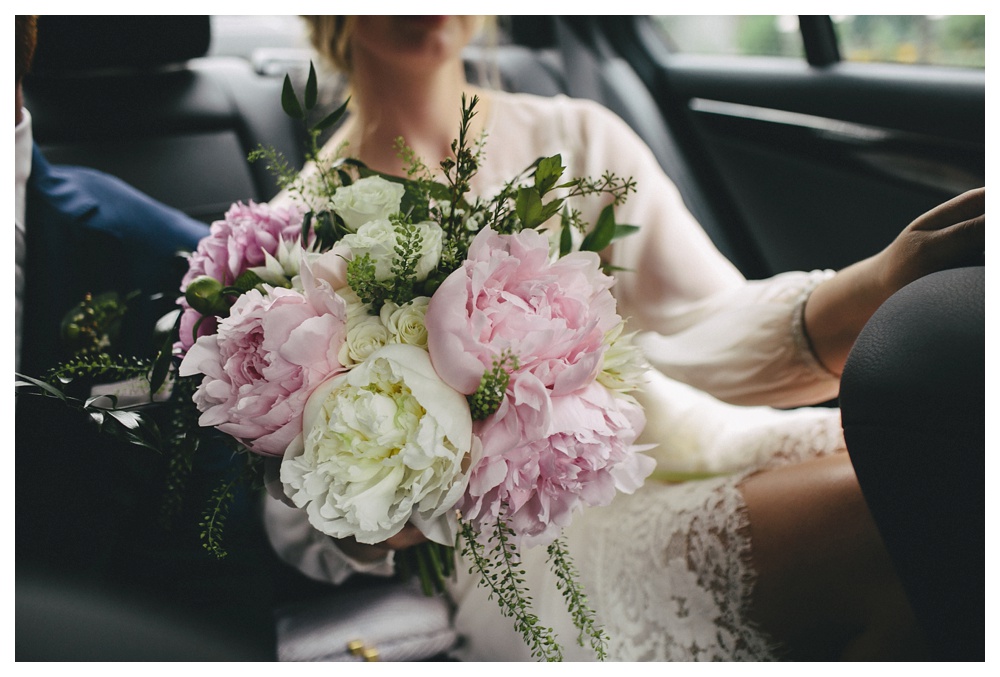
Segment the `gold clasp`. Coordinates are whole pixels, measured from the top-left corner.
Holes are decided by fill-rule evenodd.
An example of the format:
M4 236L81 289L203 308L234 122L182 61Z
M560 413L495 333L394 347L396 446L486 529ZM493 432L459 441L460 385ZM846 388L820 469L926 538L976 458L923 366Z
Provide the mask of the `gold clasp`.
M361 657L366 662L379 662L379 652L377 648L366 646L362 640L357 639L348 642L347 646L348 650L352 655Z

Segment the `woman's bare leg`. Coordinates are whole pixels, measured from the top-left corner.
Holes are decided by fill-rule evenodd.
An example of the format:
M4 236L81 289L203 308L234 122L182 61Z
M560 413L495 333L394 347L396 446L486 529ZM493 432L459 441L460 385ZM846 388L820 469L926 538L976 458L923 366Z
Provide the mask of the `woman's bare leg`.
M902 660L923 658L921 633L866 505L847 454L841 453L755 474L740 485L749 512L753 563L758 576L752 599L751 617L766 631L790 647L792 660Z

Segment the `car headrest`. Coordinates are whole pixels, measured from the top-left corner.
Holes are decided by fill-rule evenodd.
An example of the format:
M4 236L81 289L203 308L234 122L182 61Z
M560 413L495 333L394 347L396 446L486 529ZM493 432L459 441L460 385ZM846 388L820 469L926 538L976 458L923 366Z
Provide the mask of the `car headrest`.
M38 17L38 41L31 73L36 76L83 74L94 70L145 69L173 65L207 54L211 38L210 21L208 15L192 16L65 16L43 15Z

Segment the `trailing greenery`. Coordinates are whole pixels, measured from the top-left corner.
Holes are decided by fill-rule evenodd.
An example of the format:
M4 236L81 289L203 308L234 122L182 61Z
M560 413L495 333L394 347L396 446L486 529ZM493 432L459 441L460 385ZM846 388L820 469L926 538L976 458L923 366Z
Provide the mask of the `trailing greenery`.
M194 461L200 448L201 438L197 433L199 412L194 408L182 406L169 406L164 425L165 437L168 442L168 466L164 484L164 493L159 516L161 525L170 529L183 508L185 491L194 467ZM189 402L198 384L195 378L179 378L175 381L172 396L175 402Z
M552 629L540 623L539 619L531 610L531 597L526 593L524 578L525 573L515 544L512 539L514 534L500 514L491 537L489 549L477 540L477 534L468 522L461 522L461 535L464 542L462 556L471 560L470 573L479 575L481 584L487 588L490 599L496 599L503 615L514 620L515 629L521 634L533 657L549 661L562 661L564 655Z
M547 547L548 560L557 579L557 589L562 593L575 626L579 631L577 642L582 647L587 640L597 656L598 660L604 661L607 657L607 647L608 637L603 628L596 625L593 610L589 607L587 598L579 582L579 575L570 557L562 538L558 538Z

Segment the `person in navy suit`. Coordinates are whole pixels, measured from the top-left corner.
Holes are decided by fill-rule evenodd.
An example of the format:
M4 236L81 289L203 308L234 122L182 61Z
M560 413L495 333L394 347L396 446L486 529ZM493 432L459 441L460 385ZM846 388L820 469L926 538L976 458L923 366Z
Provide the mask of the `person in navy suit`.
M200 450L184 492L184 510L168 525L161 518L169 460L149 450L131 446L101 433L84 417L54 399L18 393L15 405L16 571L18 583L18 660L165 659L176 649L173 659L268 659L274 650L269 583L272 559L254 514L249 490L231 512L226 534L232 556L220 561L203 549L199 537L199 516L210 493L229 472L228 450ZM194 250L210 227L154 200L119 179L88 168L51 165L32 141L30 113L22 107L21 82L30 64L34 41L34 17L17 16L15 147L17 258L16 372L37 378L69 355L60 338L60 321L87 294L139 292L128 304L116 349L120 354L153 357L157 348L152 341L156 320L175 307L185 263L177 252ZM240 641L216 643L211 651L159 641L150 632L97 640L100 629L135 616L110 606L76 623L77 637L66 636L66 607L40 599L28 591L66 589L63 601L92 593L154 610L157 618L182 617L178 630L202 627L206 645L221 632Z

